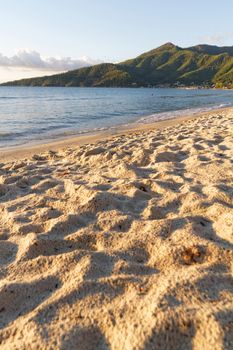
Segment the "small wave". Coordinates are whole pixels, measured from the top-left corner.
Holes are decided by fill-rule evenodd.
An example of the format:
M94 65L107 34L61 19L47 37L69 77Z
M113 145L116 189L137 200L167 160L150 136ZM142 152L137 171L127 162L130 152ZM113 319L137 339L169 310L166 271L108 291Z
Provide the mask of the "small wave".
M164 120L171 119L182 116L194 115L199 113L211 111L212 110L224 108L229 106L233 106L233 103L223 103L225 104L221 104L213 106L185 109L176 110L159 113L157 113L147 116L145 116L141 118L136 122L139 123L143 123L147 124L155 122Z
M97 128L94 128L78 130L65 130L61 132L51 135L48 136L48 138L52 138L54 139L59 138L66 137L70 136L83 135L95 132L105 131L110 129L113 127L101 127Z
M8 100L13 99L17 99L20 97L12 97L4 96L0 96L0 100Z
M0 100L21 100L34 98L34 96L0 96Z
M10 138L11 136L11 138L17 135L16 133L4 132L0 132L0 139L3 138Z
M161 99L173 99L177 97L174 96L160 96Z
M190 91L195 91L195 93L188 95L180 95L178 94L173 96L171 95L159 96L160 99L176 99L180 100L185 99L196 99L210 97L210 98L215 97L221 97L224 95L220 93L212 93L212 91L209 93L199 94L198 91L203 91L201 90L187 90Z

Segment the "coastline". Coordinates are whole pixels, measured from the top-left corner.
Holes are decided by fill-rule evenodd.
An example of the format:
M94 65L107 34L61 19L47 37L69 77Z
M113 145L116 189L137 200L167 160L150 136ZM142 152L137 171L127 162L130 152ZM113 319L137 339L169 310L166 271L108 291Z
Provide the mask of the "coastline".
M115 136L118 136L126 134L139 133L142 131L148 131L161 129L176 125L180 123L216 113L233 110L233 106L217 109L213 109L209 111L195 113L190 115L184 115L151 123L139 124L141 123L131 123L126 126L113 127L106 130L80 135L62 137L55 140L46 140L45 144L41 141L42 142L33 143L5 148L0 150L0 161L11 161L20 159L30 157L34 154L49 151L57 151L68 147L71 148L91 143L95 143L99 141L109 140Z

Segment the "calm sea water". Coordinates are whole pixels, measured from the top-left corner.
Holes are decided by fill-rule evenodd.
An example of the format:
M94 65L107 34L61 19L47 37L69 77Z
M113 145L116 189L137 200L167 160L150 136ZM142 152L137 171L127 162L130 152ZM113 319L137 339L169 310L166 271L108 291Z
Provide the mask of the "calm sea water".
M107 129L115 126L124 125L134 122L145 123L169 118L183 114L189 114L214 108L233 105L233 91L213 90L189 90L165 89L101 88L59 88L27 87L0 87L0 148L8 147L33 142L39 142L66 136Z

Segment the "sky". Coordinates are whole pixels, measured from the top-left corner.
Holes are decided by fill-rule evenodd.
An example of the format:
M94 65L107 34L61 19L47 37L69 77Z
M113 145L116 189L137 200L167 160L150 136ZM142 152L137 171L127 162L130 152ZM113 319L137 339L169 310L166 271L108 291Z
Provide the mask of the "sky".
M221 46L228 45L233 46L233 0L162 0L33 0L0 0L0 31L1 35L0 46L0 82L27 77L47 75L92 64L103 62L118 62L138 55L168 42L172 42L180 47L186 47L202 43L212 44Z

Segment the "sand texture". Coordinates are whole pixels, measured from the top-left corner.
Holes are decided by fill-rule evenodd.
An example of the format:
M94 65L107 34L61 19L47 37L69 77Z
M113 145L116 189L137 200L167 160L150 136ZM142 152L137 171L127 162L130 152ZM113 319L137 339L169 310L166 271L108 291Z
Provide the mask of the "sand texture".
M108 140L57 151L47 151L25 159L0 163L0 349L6 349L88 349L139 350L143 349L180 350L206 350L233 349L233 284L232 273L233 253L233 110L210 113L160 130L151 130L116 136Z

